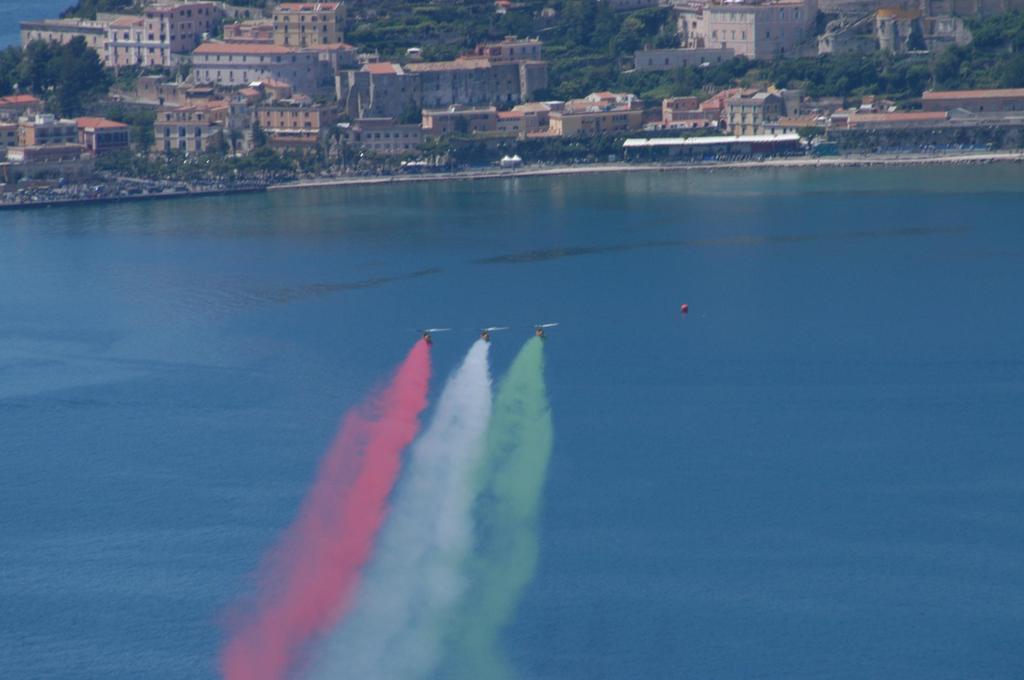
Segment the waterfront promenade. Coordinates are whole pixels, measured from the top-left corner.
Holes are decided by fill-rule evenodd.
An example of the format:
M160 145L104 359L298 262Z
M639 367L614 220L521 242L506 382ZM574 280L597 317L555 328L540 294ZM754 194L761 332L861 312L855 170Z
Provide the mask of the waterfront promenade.
M415 174L341 176L306 178L276 183L248 184L241 186L220 185L216 187L180 185L174 190L128 195L101 192L95 195L81 194L69 197L64 190L50 194L45 191L35 191L8 201L0 194L0 209L33 208L157 199L195 197L239 193L414 182L473 181L478 180L631 172L670 172L693 171L699 172L777 168L832 168L986 164L1024 161L1024 150L1010 151L962 152L942 154L879 154L814 157L807 156L738 160L637 163L625 162L561 165L537 165L514 169L478 168L446 172Z

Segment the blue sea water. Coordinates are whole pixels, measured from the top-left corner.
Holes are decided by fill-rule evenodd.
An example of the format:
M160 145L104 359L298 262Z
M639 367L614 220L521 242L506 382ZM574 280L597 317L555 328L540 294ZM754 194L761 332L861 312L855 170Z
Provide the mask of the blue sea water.
M545 347L556 444L542 507L540 567L503 642L523 678L1019 678L1024 676L1024 296L1023 169L1016 165L966 168L636 174L353 188L0 213L0 678L213 678L222 634L220 614L293 515L341 415L400 360L423 325L453 327L435 343L436 389L485 324L512 325L492 345L499 377L536 322L559 321Z
M63 11L74 4L74 0L0 0L0 49L12 45L20 44L19 22L26 20L56 18Z

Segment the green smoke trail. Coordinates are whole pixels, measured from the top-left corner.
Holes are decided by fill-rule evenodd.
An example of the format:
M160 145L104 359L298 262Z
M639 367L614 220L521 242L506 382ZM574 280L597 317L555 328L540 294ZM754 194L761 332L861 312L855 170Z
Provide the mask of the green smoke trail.
M486 454L481 464L477 480L480 489L477 512L477 542L474 552L465 565L469 584L452 623L446 677L499 680L516 676L501 649L500 635L515 613L524 589L533 578L538 556L537 524L540 498L552 449L553 428L543 375L543 341L535 336L525 343L500 385L494 403L486 440Z

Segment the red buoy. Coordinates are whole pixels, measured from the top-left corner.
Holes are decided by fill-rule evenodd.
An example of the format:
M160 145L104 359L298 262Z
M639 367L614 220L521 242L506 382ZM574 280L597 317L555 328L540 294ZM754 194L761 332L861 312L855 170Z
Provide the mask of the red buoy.
M684 303L685 304L681 304L680 310L683 315L687 314L689 309L688 304Z

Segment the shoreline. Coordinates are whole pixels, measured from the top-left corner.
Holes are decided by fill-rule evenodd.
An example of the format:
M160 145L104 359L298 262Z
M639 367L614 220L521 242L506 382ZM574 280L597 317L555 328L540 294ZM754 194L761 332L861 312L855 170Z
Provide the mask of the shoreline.
M515 169L483 169L410 175L339 177L300 180L269 185L166 193L67 199L18 203L0 203L0 210L36 209L169 199L198 198L235 194L275 192L303 189L451 181L467 181L577 175L641 172L673 172L730 170L880 167L900 167L930 165L961 165L1024 162L1024 149L1011 151L975 152L940 154L873 155L814 157L805 156L746 161L704 161L644 163L619 162L572 165L556 165Z
M18 203L0 203L0 211L20 209L36 209L119 203L137 202L166 199L200 198L223 195L250 193L262 193L266 191L266 187L240 187L222 189L143 194L123 196L105 196L93 198L76 198Z
M278 191L345 186L358 186L413 182L468 181L532 177L639 172L664 172L796 168L843 168L858 167L978 164L1024 162L1024 150L943 154L911 154L889 157L881 155L775 158L757 161L716 161L641 163L618 162L614 163L546 166L541 168L502 169L487 169L413 175L326 178L267 185L267 191Z

